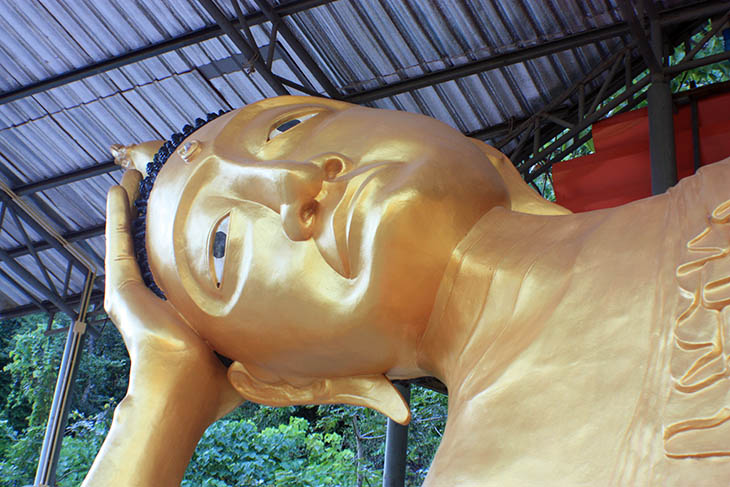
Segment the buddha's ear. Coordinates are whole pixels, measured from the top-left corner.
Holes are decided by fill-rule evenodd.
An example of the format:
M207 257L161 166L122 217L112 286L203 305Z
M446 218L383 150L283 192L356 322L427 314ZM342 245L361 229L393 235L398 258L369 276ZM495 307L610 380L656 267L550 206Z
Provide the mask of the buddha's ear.
M251 367L247 367L239 362L235 362L228 368L228 380L244 399L268 406L285 406L315 404L347 404L367 407L378 411L404 426L410 422L411 415L409 406L391 382L382 374L352 377L318 378L285 377Z
M543 215L562 215L572 213L568 209L544 199L527 184L523 179L508 157L496 149L477 139L471 139L471 142L479 148L498 171L508 189L510 196L512 210L524 213Z

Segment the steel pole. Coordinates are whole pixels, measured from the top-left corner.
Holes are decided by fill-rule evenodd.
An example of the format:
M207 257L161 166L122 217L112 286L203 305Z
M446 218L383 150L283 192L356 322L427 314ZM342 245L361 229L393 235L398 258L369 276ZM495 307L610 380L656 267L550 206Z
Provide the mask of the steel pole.
M651 73L652 81L647 93L648 105L649 133L652 194L659 194L663 193L677 182L676 155L675 150L673 116L673 103L669 77L661 72ZM651 20L651 43L654 56L664 65L663 44L661 25L655 18Z
M408 440L408 426L402 426L389 418L387 423L385 453L383 483L383 487L403 487L405 483L406 463ZM410 400L410 385L406 384L394 383L395 386L408 404Z
M79 313L73 325L69 329L62 359L60 366L52 404L34 482L34 487L55 487L57 465L69 411L71 393L81 357L87 326L85 320L94 280L94 274L90 272L87 276L83 294L83 298L79 306ZM74 315L69 317L74 320Z

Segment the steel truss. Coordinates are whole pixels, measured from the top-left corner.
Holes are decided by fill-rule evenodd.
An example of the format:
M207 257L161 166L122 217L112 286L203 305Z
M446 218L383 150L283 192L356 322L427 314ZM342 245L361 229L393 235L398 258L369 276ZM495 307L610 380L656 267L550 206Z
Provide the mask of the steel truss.
M555 40L533 47L496 55L485 59L446 69L379 88L350 94L341 94L285 24L283 17L328 3L334 0L309 0L296 2L276 8L268 7L267 0L255 0L263 12L232 20L227 18L211 0L201 0L201 4L227 27L215 26L118 57L8 93L0 94L0 104L78 80L230 32L236 44L252 63L250 67L257 69L271 82L270 86L277 92L287 92L286 86L311 94L320 94L303 78L303 85L277 76L270 71L275 49L283 50L276 40L279 32L328 96L354 103L363 103L470 75L527 61L611 38L628 36L637 31L640 20L634 16L629 22L622 22ZM728 12L727 2L720 0L710 0L699 4L656 13L658 25L664 29ZM120 169L111 160L94 166L13 188L19 194L28 194ZM578 106L562 106L553 102L539 113L528 119L533 125L538 114L543 120L539 133L545 141L547 135L554 132L547 122L554 122L563 128L573 129L580 124L566 121L577 118ZM516 134L512 127L524 125L527 121L521 120L483 129L467 135L487 140L502 136L501 147L523 133ZM268 21L272 24L271 37L268 52L264 53L239 31L249 32L252 26ZM726 59L725 54L694 60L695 53L680 65L666 67L667 75L673 76L684 70ZM573 93L586 87L585 80L581 80L565 92ZM100 235L98 227L80 231L87 237ZM594 72L593 79L612 67L604 63L602 71ZM602 96L612 95L615 91L606 89ZM646 55L646 46L642 41L640 51ZM235 10L240 11L237 1L231 0ZM583 114L596 118L592 112ZM290 66L297 73L297 66ZM636 73L642 70L633 68Z
M728 25L728 7L725 3L723 15L712 22L712 27L692 48L679 64L667 65L665 57L656 58L649 48L647 35L641 36L621 51L615 54L556 98L542 110L519 124L495 144L498 149L510 148L510 157L527 182L531 183L542 174L548 173L553 164L568 156L584 143L592 138L590 126L610 114L615 114L630 110L646 99L646 89L660 76L671 78L687 70L730 59L730 51L697 59L696 55L710 39ZM592 81L607 72L597 92L586 94L586 88ZM673 44L689 43L694 28L684 36ZM577 92L578 102L565 109L565 103L576 97ZM643 53L638 59L630 56L635 49ZM654 64L654 72L646 67ZM642 28L637 22L634 28Z
M50 230L28 206L9 190L0 192L0 230L21 239L20 244L11 250L0 249L0 274L14 287L33 302L41 312L61 311L73 318L79 313L72 296L73 292L70 285L75 275L75 281L88 273L90 265L87 259L79 258L78 251L69 247L69 242ZM47 249L54 249L64 260L65 271L60 275L57 262L54 267L48 260L48 256L42 253ZM19 259L32 255L32 263L24 263ZM39 235L44 240L32 240L31 235ZM7 313L0 313L0 319L8 318ZM28 268L34 269L32 273Z
M55 486L55 470L68 414L70 393L78 365L87 328L86 318L93 293L96 270L90 259L66 241L27 204L3 183L0 188L0 230L21 240L32 257L35 274L28 270L29 264L20 262L5 250L0 249L0 275L20 292L25 295L42 311L51 312L43 300L50 302L58 310L68 315L74 324L67 331L67 339L60 368L35 481L36 486ZM34 243L30 235L40 235L65 261L65 270L62 275L57 275L58 265L51 265ZM83 287L78 294L77 306L71 304L72 298L69 294L74 276L83 279ZM54 332L50 319L47 332Z
M77 81L153 57L187 46L195 44L223 35L223 29L217 25L212 25L189 33L179 37L174 38L117 56L65 73L7 92L0 94L0 105L28 96L38 94L53 88ZM331 2L335 0L300 0L275 8L275 12L282 17L295 14ZM261 12L245 16L245 23L250 26L259 25L268 20ZM240 20L232 21L237 27L241 27Z

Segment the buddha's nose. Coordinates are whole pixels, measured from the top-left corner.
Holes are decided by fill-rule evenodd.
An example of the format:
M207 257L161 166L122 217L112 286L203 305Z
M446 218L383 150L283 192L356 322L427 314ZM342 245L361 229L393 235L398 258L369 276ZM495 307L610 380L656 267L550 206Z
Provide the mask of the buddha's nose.
M322 190L324 182L331 180L342 173L349 165L347 159L337 154L324 154L311 159L307 162L292 164L285 173L279 186L280 213L284 231L289 238L294 241L306 240L312 237L319 204L317 197Z

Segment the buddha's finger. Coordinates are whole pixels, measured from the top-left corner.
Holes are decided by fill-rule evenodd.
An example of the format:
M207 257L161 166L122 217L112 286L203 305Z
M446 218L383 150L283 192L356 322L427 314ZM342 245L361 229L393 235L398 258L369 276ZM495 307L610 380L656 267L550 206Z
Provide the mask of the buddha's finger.
M106 293L111 296L123 287L131 282L142 282L140 272L134 254L134 248L131 231L131 220L129 202L126 190L120 186L114 186L109 191L107 198L106 248L105 270L106 274Z
M139 191L140 182L142 178L142 174L138 171L133 169L127 169L124 173L120 184L126 192L130 207L133 209L133 215L134 213L134 203L139 197L140 192Z

